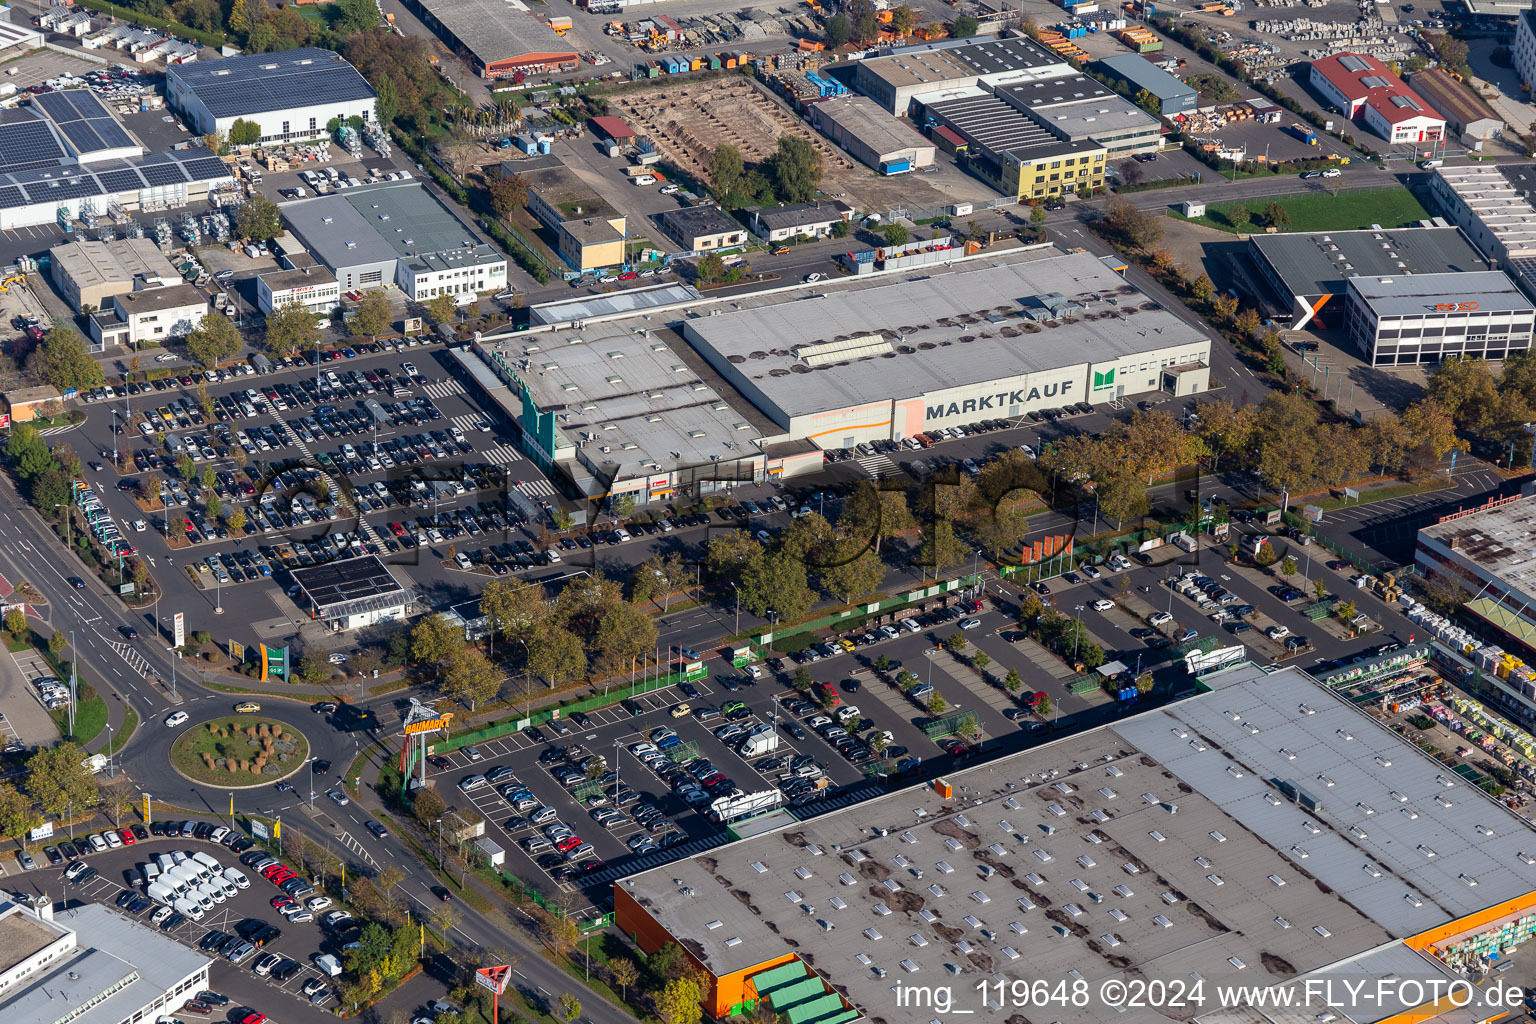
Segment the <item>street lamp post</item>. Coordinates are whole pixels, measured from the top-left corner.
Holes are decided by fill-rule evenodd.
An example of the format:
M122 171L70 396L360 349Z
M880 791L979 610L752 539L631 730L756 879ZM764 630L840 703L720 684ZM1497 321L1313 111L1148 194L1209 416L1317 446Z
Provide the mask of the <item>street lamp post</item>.
M1081 628L1081 613L1084 609L1084 605L1078 605L1075 607L1076 615L1076 626L1074 630L1074 647L1073 662L1076 664L1080 640Z
M310 794L309 803L312 813L314 809L315 788L314 790L314 772L312 762L318 758L312 757L306 760L305 764L309 769L309 778Z
M113 730L109 721L106 725L109 736L109 742L107 748L107 753L109 778L115 778L114 749Z
M730 584L735 596L735 618L733 634L739 634L740 604L740 593L739 588L733 580Z

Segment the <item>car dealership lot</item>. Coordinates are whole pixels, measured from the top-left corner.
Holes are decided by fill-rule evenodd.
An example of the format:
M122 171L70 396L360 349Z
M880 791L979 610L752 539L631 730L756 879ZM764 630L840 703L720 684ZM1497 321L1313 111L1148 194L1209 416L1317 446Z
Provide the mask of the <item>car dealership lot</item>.
M317 979L325 980L324 992L332 987L314 967L311 956L320 951L336 952L342 939L316 922L289 923L270 903L280 890L240 861L240 855L221 845L189 836L163 837L150 835L132 844L94 852L83 832L77 832L76 847L83 843L88 853L11 879L13 884L26 884L53 897L99 903L118 913L137 918L145 927L156 928L213 958L210 988L229 997L232 1005L245 1005L279 1019L321 1019L321 1011L335 1008L334 998L315 1005L302 991L307 982L314 988ZM211 856L224 868L235 868L249 883L205 912L198 922L177 913L161 921L160 903L147 900L142 874L144 866L154 862L156 854L169 855L173 851ZM205 944L213 933L256 935L256 922L273 926L280 932L233 962ZM152 904L137 913L117 905L125 892ZM256 968L270 952L281 957L275 974L257 975ZM74 862L91 868L68 880L64 869ZM222 1018L226 1007L213 1006L213 1018Z

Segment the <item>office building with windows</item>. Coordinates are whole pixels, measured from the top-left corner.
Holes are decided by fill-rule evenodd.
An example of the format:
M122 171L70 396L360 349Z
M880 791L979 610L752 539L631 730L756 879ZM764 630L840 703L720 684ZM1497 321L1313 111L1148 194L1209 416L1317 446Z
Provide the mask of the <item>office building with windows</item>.
M1499 271L1350 278L1345 322L1348 335L1369 365L1382 366L1434 363L1453 355L1496 360L1530 348L1536 323L1536 308L1507 275Z

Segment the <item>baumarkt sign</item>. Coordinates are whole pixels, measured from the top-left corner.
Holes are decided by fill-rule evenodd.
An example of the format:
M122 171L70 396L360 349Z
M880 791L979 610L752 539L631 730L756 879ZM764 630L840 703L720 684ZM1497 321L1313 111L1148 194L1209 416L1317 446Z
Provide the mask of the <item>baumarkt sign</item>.
M438 731L447 728L454 715L450 713L446 713L439 718L407 724L404 728L405 735L412 735L427 732Z

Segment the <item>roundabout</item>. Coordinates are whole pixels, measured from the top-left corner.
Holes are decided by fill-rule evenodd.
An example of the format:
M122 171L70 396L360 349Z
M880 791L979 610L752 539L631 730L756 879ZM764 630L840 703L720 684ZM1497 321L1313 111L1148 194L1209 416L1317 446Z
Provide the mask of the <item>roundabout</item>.
M171 743L168 754L171 766L178 774L192 782L225 790L261 787L285 779L300 770L310 756L310 743L304 734L291 725L271 718L239 714L202 722L185 730Z

